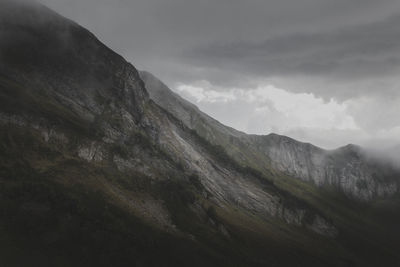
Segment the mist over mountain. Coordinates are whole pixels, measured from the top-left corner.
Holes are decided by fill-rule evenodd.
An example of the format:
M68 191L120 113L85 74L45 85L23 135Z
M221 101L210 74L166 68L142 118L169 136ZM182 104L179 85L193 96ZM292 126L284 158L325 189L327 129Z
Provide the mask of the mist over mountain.
M400 213L400 171L381 157L355 145L350 145L333 150L327 150L280 135L249 135L224 125L201 111L194 105L172 91L151 73L141 71L105 45L91 32L40 4L26 1L0 1L0 179L0 255L4 266L350 266L398 266L400 259L398 254Z

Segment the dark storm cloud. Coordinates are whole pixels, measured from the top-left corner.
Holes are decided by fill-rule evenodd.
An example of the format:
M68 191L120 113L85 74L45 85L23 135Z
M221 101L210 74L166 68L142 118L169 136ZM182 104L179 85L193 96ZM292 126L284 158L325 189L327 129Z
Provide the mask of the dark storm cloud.
M241 42L226 44L204 46L193 49L186 54L191 63L205 66L218 67L226 70L239 71L247 75L276 76L311 75L311 76L328 75L339 76L336 78L355 79L374 76L392 75L399 71L400 61L400 14L380 21L363 25L359 25L328 31L313 33L297 33L269 38L262 42Z
M137 67L150 70L171 84L175 82L203 79L230 85L247 77L270 75L294 75L298 74L315 76L329 74L345 76L358 76L391 72L399 65L398 52L399 17L394 14L400 7L400 2L396 0L268 0L252 0L246 1L230 0L54 0L40 0L55 10L87 27L97 35L100 39L126 57Z

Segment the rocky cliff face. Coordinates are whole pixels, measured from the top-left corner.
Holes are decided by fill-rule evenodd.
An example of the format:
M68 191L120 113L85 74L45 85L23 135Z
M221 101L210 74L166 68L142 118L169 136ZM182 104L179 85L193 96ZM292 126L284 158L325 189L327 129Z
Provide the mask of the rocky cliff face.
M0 229L19 250L26 249L26 254L31 255L32 247L36 247L41 263L49 254L70 260L76 257L77 261L69 264L75 266L78 262L83 266L167 265L228 266L262 266L271 261L290 266L299 260L307 266L331 262L340 263L336 253L355 261L359 260L342 251L339 236L344 234L331 215L273 182L280 172L279 158L284 171L291 172L293 157L271 150L271 156L264 156L265 148L258 151L249 144L256 142L252 138L220 124L177 96L161 90L156 94L150 89L150 94L160 105L156 104L149 96L144 83L134 67L104 45L85 29L40 5L6 1L0 3L0 134L2 139L0 154L0 190L1 216ZM255 170L251 165L241 164L251 161L261 164L268 162L265 172ZM2 246L12 251L8 256L12 263L21 259L12 259L15 246L9 246L5 242ZM319 246L332 248L328 253L313 250ZM235 153L226 150L227 144L234 144ZM293 172L305 173L303 169L295 167ZM282 253L291 254L293 258L281 257ZM50 261L48 266L61 265ZM276 152L275 162L271 157ZM83 258L89 262L78 261Z
M318 186L331 186L343 192L349 196L360 200L367 201L382 197L387 197L399 192L399 181L400 173L391 164L374 160L368 155L368 152L359 147L353 145L349 145L335 150L327 151L309 144L299 142L287 137L272 134L265 137L253 137L254 145L263 153L272 160L273 167L290 174L290 175L315 184Z
M216 143L225 143L220 139L230 140L226 146L234 146L242 152L231 155L246 164L254 160L259 163L259 169L263 171L263 166L268 166L301 180L315 184L319 187L326 186L331 186L351 197L361 200L366 201L381 197L387 197L399 192L399 182L400 172L388 163L372 159L368 152L359 147L352 145L330 151L324 150L310 144L302 143L287 137L274 134L263 136L247 135L223 125L200 111L197 107L175 94L164 84L151 74L146 72L139 73L145 82L151 98L158 104L173 114L191 129L195 129L205 138Z

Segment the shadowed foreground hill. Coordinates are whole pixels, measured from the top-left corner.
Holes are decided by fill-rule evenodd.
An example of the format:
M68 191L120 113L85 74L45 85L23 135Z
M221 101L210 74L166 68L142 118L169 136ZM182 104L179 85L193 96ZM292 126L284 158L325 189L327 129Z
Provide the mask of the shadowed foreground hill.
M0 210L0 255L4 266L291 266L397 266L399 233L393 232L399 220L396 193L389 198L374 198L373 202L359 202L333 190L317 187L292 177L291 173L274 165L273 158L264 156L260 151L242 149L230 133L242 138L243 134L219 125L218 139L210 138L165 107L157 105L150 97L138 72L133 66L108 48L87 30L40 5L8 1L1 1L0 6Z

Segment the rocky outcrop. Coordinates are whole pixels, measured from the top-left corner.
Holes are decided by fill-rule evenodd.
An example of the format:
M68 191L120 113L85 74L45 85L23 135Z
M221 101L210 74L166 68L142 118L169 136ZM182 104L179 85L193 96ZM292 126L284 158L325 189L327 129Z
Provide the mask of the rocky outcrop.
M311 182L319 186L331 186L336 188L351 197L361 200L367 201L379 197L385 197L390 196L399 191L399 171L388 163L372 160L362 148L354 145L350 145L334 150L329 151L321 149L310 144L299 142L287 137L272 134L264 137L253 137L252 141L259 151L271 159L273 167L305 181Z

